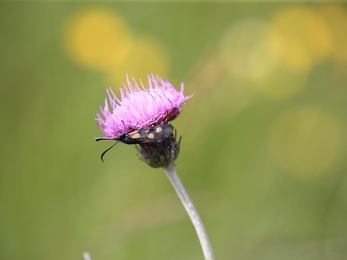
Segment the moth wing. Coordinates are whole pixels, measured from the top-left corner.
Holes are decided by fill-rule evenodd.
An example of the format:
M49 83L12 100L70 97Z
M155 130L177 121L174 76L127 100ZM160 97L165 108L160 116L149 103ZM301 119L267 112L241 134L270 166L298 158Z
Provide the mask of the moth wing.
M154 140L155 139L158 143L159 142L163 141L170 137L173 133L174 127L172 125L166 124L164 125L160 125L155 127L153 132L155 136ZM159 130L161 131L156 131Z

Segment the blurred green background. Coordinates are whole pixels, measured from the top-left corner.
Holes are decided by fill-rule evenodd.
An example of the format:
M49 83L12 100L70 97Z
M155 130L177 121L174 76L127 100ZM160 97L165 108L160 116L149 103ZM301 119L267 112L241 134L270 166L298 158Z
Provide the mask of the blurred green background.
M89 251L94 260L117 259L202 259L202 253L192 225L162 169L153 169L138 160L133 146L119 145L106 154L104 165L99 156L111 143L96 143L93 137L102 135L94 119L106 96L105 89L111 85L115 91L126 81L125 75L144 80L148 73L157 74L178 86L185 82L185 94L196 94L186 105L180 117L172 123L183 137L177 171L202 216L218 259L347 259L347 181L346 177L347 53L347 6L343 4L322 4L152 3L1 3L0 7L1 125L0 200L0 259L82 259L82 252Z

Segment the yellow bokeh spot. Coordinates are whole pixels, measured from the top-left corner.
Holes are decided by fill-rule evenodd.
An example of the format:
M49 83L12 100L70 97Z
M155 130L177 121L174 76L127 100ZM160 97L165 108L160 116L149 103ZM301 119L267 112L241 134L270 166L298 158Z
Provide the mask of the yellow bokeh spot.
M342 6L336 5L325 5L321 10L322 16L326 22L330 31L332 38L333 42L333 46L332 55L339 61L347 61L347 13L344 5L340 5Z
M73 60L80 65L94 69L99 69L103 70L111 67L120 66L128 56L132 48L133 42L131 31L121 17L112 12L112 13L105 10L96 10L87 10L76 15L67 25L65 33L65 42L69 53Z
M281 42L280 54L281 60L293 69L301 71L308 71L312 66L328 56L332 49L332 44L329 30L323 18L317 13L308 9L297 7L284 9L276 15L272 23L278 35Z
M289 68L283 64L279 64L270 71L270 72L260 77L253 79L253 86L258 90L263 93L268 97L274 99L282 99L289 98L299 93L304 88L307 81L307 72L302 72Z
M252 18L247 18L234 23L226 32L221 42L220 51L220 57L229 72L233 77L234 75L245 78L255 78L261 76L266 73L274 67L278 59L278 54L279 42L277 36L269 25L263 20Z
M333 116L313 107L306 106L302 107L293 108L279 115L275 120L269 132L269 148L271 154L280 167L289 173L300 177L307 178L319 176L330 171L337 162L343 145L344 135L344 128L341 122Z
M135 43L129 56L124 62L120 68L116 67L111 67L107 72L108 83L114 86L124 83L125 74L129 74L129 76L146 81L148 73L152 73L161 77L165 79L168 75L170 66L169 56L164 47L157 42L152 39L146 38L137 38Z

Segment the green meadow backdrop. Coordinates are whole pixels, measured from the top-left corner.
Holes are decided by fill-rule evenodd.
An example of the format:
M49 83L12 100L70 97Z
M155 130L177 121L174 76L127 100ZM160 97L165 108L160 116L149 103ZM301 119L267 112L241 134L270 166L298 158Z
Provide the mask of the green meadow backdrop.
M116 91L126 82L126 75L145 82L147 73L157 74L177 87L184 81L186 94L196 94L185 106L181 115L172 123L183 138L177 165L177 171L202 216L218 259L267 260L346 259L347 255L347 33L347 4L165 3L137 3L1 2L0 7L0 111L1 118L0 165L0 259L70 260L81 259L84 251L88 251L94 260L129 259L199 260L203 258L193 227L163 171L151 168L139 160L133 146L119 144L105 156L105 163L101 162L100 155L112 142L95 143L94 138L102 135L94 119L106 96L106 88L110 86Z

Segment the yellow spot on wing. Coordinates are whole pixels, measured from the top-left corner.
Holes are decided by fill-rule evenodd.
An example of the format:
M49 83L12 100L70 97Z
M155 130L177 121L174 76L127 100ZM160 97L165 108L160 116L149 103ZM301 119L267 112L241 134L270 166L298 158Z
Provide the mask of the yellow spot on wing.
M157 127L156 130L157 134L158 133L162 132L162 127Z
M131 138L136 139L140 138L142 136L138 133L140 132L135 131L134 132L130 132L129 135Z

